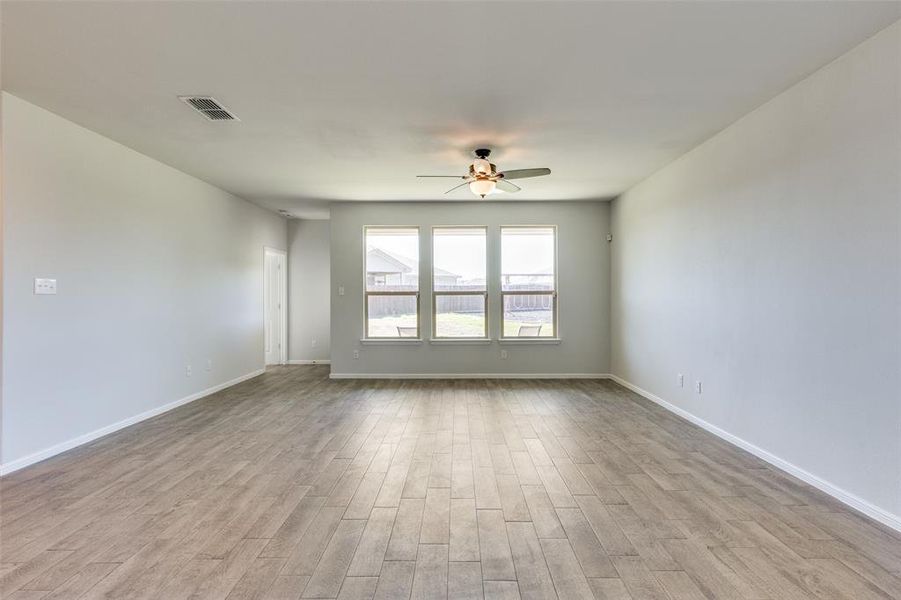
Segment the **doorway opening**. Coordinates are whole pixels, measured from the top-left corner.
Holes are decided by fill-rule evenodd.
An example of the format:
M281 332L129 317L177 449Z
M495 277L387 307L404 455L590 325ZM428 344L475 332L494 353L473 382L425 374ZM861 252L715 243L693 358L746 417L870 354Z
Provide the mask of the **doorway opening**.
M265 366L287 364L287 320L286 316L287 302L286 269L286 252L270 248L264 248L264 275L263 282L264 328L264 348Z

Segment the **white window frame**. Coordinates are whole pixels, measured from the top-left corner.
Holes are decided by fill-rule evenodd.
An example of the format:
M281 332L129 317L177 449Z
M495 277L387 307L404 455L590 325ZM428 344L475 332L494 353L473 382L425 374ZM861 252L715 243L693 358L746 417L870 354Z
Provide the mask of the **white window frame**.
M417 247L417 264L421 266L421 230L419 226L401 225L375 225L363 227L363 284L364 296L363 310L364 340L370 340L400 342L419 342L421 338L421 311L420 292L422 271L418 271L417 291L370 291L368 287L367 248L368 234L370 230L402 230L407 229L416 231ZM369 331L369 296L414 296L416 303L416 336L412 338L397 336L370 336Z
M480 341L489 340L489 301L488 290L489 268L489 246L488 225L438 225L431 228L432 239L432 254L430 280L431 278L432 314L432 340L451 341L457 340L464 341ZM435 230L453 230L455 229L467 230L479 229L484 230L486 247L485 254L485 268L486 278L484 291L445 291L437 290L435 284ZM461 337L455 336L439 336L437 332L438 327L437 320L437 300L439 296L482 296L484 311L484 336Z
M558 229L556 225L501 225L498 240L499 271L500 313L500 341L513 341L525 343L546 343L560 338L559 323L558 264ZM513 290L505 291L504 286L503 257L503 246L504 230L512 229L551 229L553 233L553 266L554 270L553 279L553 290ZM509 336L505 335L504 317L505 301L505 296L523 296L525 295L548 296L552 298L552 310L553 336L539 336L531 337Z

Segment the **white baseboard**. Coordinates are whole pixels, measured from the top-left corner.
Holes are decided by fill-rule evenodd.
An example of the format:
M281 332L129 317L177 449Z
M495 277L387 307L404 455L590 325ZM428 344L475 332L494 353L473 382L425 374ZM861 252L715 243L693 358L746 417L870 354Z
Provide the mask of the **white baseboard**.
M607 379L612 377L608 374L600 373L338 373L332 372L329 378L336 379Z
M291 359L293 360L288 360L286 364L293 365L326 365L330 364L330 359Z
M803 481L845 504L890 528L901 532L901 516L889 512L757 446L722 429L659 397L615 375L610 375L611 379L626 388L638 394L728 442L748 452Z
M195 393L175 401L141 413L42 450L4 464L0 465L0 475L5 475L87 443L122 429L179 407L265 373L265 369L259 369L242 376Z

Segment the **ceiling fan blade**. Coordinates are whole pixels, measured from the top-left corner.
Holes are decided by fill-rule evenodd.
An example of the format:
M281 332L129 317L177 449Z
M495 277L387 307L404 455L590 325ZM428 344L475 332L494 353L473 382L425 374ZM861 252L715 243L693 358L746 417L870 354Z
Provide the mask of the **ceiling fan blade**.
M466 178L466 176L462 176L454 175L455 176L447 175L418 175L415 177L422 178L447 178L462 179Z
M502 178L496 181L496 188L509 193L514 193L520 191L521 189L520 187Z
M460 188L469 184L471 182L468 180L446 191L445 194L448 194Z
M551 170L548 168L532 168L530 169L521 169L505 171L499 174L504 179L517 179L534 177L543 176L551 174Z

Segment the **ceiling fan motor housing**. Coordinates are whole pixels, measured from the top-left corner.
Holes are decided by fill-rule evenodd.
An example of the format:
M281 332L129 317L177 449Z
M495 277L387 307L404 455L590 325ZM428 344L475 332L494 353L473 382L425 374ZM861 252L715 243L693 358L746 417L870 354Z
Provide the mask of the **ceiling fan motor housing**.
M469 170L471 177L486 176L492 176L496 174L496 165L484 159L479 158L474 161Z

